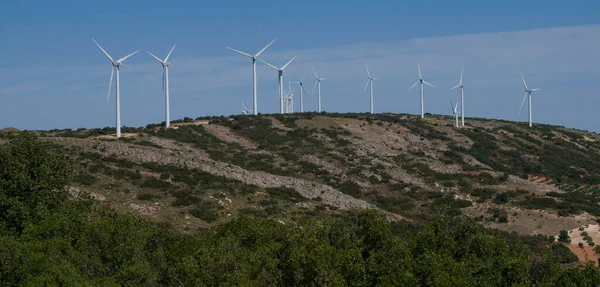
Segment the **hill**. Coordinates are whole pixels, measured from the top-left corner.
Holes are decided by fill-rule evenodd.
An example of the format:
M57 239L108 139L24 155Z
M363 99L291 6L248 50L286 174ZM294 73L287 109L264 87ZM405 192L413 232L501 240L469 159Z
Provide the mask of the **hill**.
M19 263L40 251L49 261L35 261L39 266L61 259L79 279L133 281L152 274L154 285L174 284L174 273L183 272L196 282L242 282L252 276L252 285L272 285L256 274L277 269L283 274L269 274L281 284L295 282L352 282L349 262L335 256L317 264L303 257L303 272L286 252L306 256L320 248L362 252L363 285L385 282L427 285L451 284L471 286L481 279L497 276L490 286L520 282L593 282L600 272L589 267L538 274L540 269L557 268L557 263L572 264L574 256L560 241L582 258L596 258L592 248L599 239L597 194L599 181L599 135L555 126L537 125L532 129L521 123L470 118L466 127L454 128L450 117L432 116L422 119L407 115L323 114L292 114L203 118L178 120L175 128L166 130L155 124L142 128L123 128L128 136L114 141L111 128L22 132L8 129L0 133L1 171L0 198L0 241L11 249L0 249L0 266L25 267ZM257 270L239 266L239 276L226 279L218 269L201 274L185 269L169 271L172 264L203 264L222 257L224 270L231 270L231 257L253 265L250 255L278 258L275 267ZM25 282L17 271L0 274L0 282ZM68 158L68 162L27 137L32 134ZM407 260L404 271L386 264L386 256ZM324 268L342 272L330 278L312 268ZM155 264L157 243L167 259ZM41 275L28 282L58 282ZM70 201L53 193L64 186ZM322 274L285 276L288 271ZM511 268L512 264L524 264L517 275ZM388 227L379 217L380 211L392 223ZM187 251L180 250L183 241L191 245ZM47 274L49 267L39 267L40 274ZM63 246L63 251L56 253L55 246ZM196 254L191 258L174 254ZM346 212L367 209L374 212ZM346 262L331 268L332 262ZM73 181L65 179L73 171ZM22 255L13 252L23 247ZM448 278L464 278L460 282Z
M240 213L285 220L318 214L334 214L339 210L376 207L387 212L389 219L425 220L437 214L463 214L481 221L485 226L527 234L557 235L559 231L594 223L600 212L597 202L600 180L600 137L595 134L556 126L540 125L530 128L520 123L470 118L464 128L453 128L449 117L433 116L422 119L404 115L326 114L246 116L207 118L205 122L182 122L178 128L165 130L153 125L143 128L125 128L132 136L113 141L99 135L110 133L112 129L36 132L42 137L68 151L78 162L78 175L73 189L89 191L116 209L132 210L154 219L192 228L222 222ZM198 214L198 208L209 214Z

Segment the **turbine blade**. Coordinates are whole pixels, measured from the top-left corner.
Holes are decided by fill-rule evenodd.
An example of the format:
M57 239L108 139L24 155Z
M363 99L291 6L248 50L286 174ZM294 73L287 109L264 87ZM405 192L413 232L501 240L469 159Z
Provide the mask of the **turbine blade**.
M521 76L525 89L528 90L528 88L523 76L522 72L519 70L519 72Z
M424 83L434 88L437 88L435 86L428 82L423 80L423 84Z
M139 52L139 51L140 50L136 51L118 60L117 61L117 62L121 63L130 57L134 55Z
M114 62L113 58L100 46L92 37L92 39L94 42L101 50L107 57L111 62L111 63L115 63Z
M462 85L463 76L464 68L464 64L461 69L461 73L459 85Z
M454 112L457 113L458 103L459 105L458 100L454 107Z
M114 75L114 71L115 67L113 66L111 70L111 74L109 83L107 99L107 102L109 102L111 90L112 83Z
M243 101L241 102L243 109L243 110L247 110L246 106L244 105Z
M328 78L320 78L319 81L326 80Z
M301 79L300 82L304 82L303 81L307 73L305 71L305 73Z
M315 76L316 80L319 80L319 78L313 66L312 68L313 72Z
M228 49L238 53L249 58L253 58L253 56L244 52L228 47L225 47Z
M271 64L261 59L259 59L259 60L267 65L277 71L279 71L279 68L278 68Z
M453 105L452 101L450 101L450 105L454 115L455 113L456 112L454 108L454 103Z
M420 64L418 61L418 67L419 79L422 79L422 77L420 68Z
M176 45L175 43L174 46L173 46L165 59L165 62L168 62L168 60Z
M367 88L369 84L370 80L367 80L366 85L365 85L363 93L365 93L367 90Z
M414 88L419 82L420 81L416 81L407 91L408 92Z
M297 56L295 56L281 68L281 70L285 70L285 68L297 58Z
M537 89L532 89L529 91L533 92L541 90L540 88L535 88Z
M526 98L528 94L526 91L524 98L523 96L523 99L518 113L519 115L521 111Z
M261 50L254 56L254 58L258 58L266 49L276 41L276 39L275 39L272 41Z
M300 84L302 90L307 94L308 94L303 85L304 84Z
M450 91L460 87L460 83L459 85L455 86L454 87L450 89Z
M368 74L368 77L371 78L371 75L367 65L365 64L366 69Z
M149 55L150 55L162 64L164 64L164 62L159 58L153 54L151 52L147 51Z
M314 95L314 93L318 83L318 81L316 81L312 91L311 94L312 95Z

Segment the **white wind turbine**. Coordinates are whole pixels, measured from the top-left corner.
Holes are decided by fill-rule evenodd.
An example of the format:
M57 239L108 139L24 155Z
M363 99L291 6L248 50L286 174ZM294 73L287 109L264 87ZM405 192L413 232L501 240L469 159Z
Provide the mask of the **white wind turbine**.
M519 115L520 113L526 98L528 97L529 118L529 127L532 127L532 101L531 96L533 92L541 90L541 89L538 88L534 89L529 89L527 85L521 72L521 71L518 72L520 73L525 89L526 93L525 93L521 106L519 110Z
M248 110L244 104L242 100L241 104L242 106L242 113L243 115L247 115L248 113L254 111L252 110Z
M453 116L453 120L455 123L455 127L459 128L459 122L458 117L459 119L460 114L462 114L462 112L458 112L458 101L454 106L451 100L450 103L452 110Z
M106 56L110 61L112 65L111 75L109 84L108 95L109 100L111 87L114 75L116 69L116 138L120 138L121 134L120 111L120 66L122 66L124 61L140 51L136 51L116 61L114 61L112 57L93 39L94 42Z
M253 71L253 109L254 115L257 115L258 111L257 104L257 87L256 66L256 61L261 54L271 45L277 40L275 39L272 41L261 50L257 53L255 55L251 55L241 51L228 47L226 47L226 48L238 53L251 59L252 59Z
M162 65L163 69L163 75L162 79L163 83L163 92L165 96L166 105L165 108L165 128L170 128L170 119L169 96L169 76L168 71L171 64L168 60L176 45L173 46L164 60L162 60L153 54L148 51L148 55L149 54L158 61Z
M291 81L288 82L289 86L289 91L287 95L285 100L286 102L286 113L293 113L294 111L294 100L293 102L294 95L294 91L291 87Z
M299 82L292 82L295 84L299 84L300 88L300 112L302 113L304 112L303 105L303 92L306 92L303 85L303 81L306 75L306 72Z
M283 78L283 74L288 65L298 56L295 56L283 66L280 68L278 68L271 64L261 59L259 60L261 61L278 72L278 90L280 101L280 113L283 114L284 112L284 99Z
M370 113L372 114L374 113L373 98L373 81L378 79L373 77L372 77L369 70L367 65L365 64L366 69L368 74L368 79L364 89L364 92L362 93L366 92L368 86L369 87L370 85Z
M406 91L408 92L414 88L419 82L420 84L420 89L421 109L421 118L424 118L424 110L423 91L423 84L426 84L434 88L435 88L435 86L424 80L421 74L419 61L418 64L418 66L419 80L418 80Z
M313 72L315 76L316 81L311 94L314 94L315 89L318 85L318 112L321 113L321 81L327 79L325 78L319 78L313 66Z
M461 125L464 126L464 86L462 82L463 77L464 65L461 70L461 74L459 84L456 86L450 89L450 91L456 89L456 88L460 88L461 92Z

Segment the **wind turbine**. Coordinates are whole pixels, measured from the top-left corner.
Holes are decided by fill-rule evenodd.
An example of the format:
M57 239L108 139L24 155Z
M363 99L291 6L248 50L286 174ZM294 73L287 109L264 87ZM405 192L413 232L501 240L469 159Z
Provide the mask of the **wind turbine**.
M294 102L293 99L294 95L294 91L291 87L291 81L288 82L289 87L289 91L286 97L286 113L293 113L294 111L294 105L293 107Z
M280 101L280 113L283 114L284 112L284 102L283 81L283 75L285 68L298 56L295 56L283 66L280 68L278 68L271 64L261 59L259 60L261 61L278 72L278 82L279 86L278 86Z
M370 73L367 65L365 64L366 69L368 74L368 79L364 89L364 92L362 93L366 92L368 86L370 86L370 113L372 114L374 113L373 100L373 81L377 79L377 78L372 77Z
M306 72L299 82L292 82L295 84L299 84L300 86L300 112L302 113L304 112L303 107L303 91L306 92L303 85L303 81L306 75Z
M450 89L450 91L456 89L456 88L460 88L461 92L461 125L464 126L464 86L462 82L463 77L464 65L461 70L461 74L459 84L456 86Z
M108 95L108 100L110 96L110 91L114 75L116 69L116 138L120 138L121 134L120 111L120 66L122 66L124 61L140 51L136 51L116 61L114 61L112 57L93 39L94 42L106 56L110 61L112 65L111 75L109 84Z
M252 112L252 110L248 110L244 104L242 100L241 104L242 106L242 113L243 115L247 115L250 112Z
M424 80L421 74L419 61L418 63L418 66L419 80L418 80L406 91L408 92L414 88L419 82L420 84L420 89L421 109L421 118L424 118L424 110L423 91L423 84L425 84L435 88L435 86Z
M532 101L531 96L533 92L542 90L538 88L534 89L529 89L524 79L522 72L519 70L525 89L526 92L522 101L522 102L521 106L519 110L519 115L522 108L526 98L528 97L529 118L529 127L532 127Z
M321 81L327 79L325 78L319 78L313 66L313 72L315 76L316 81L311 94L314 94L315 89L318 85L318 112L321 113Z
M272 41L261 50L257 53L255 55L251 55L241 51L229 47L225 47L228 49L238 53L251 59L252 59L253 71L253 109L254 115L257 115L258 111L257 104L257 87L256 66L256 61L261 54L271 45L277 40L275 39Z
M462 112L458 112L457 107L458 109L458 101L454 106L451 100L450 103L452 110L453 115L453 119L455 123L455 127L459 128L459 122L458 118L461 113L462 115Z
M165 124L165 128L169 128L170 126L170 119L169 96L169 80L168 71L169 67L171 64L168 60L176 45L173 45L173 46L168 54L164 60L162 60L153 54L148 51L148 53L160 63L162 64L163 70L163 92L165 96L166 105L165 108L165 118L166 116Z

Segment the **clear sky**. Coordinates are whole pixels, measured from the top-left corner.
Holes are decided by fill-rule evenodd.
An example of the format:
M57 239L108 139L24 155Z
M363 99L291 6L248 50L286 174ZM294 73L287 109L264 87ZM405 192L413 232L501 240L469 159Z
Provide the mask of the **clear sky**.
M164 101L161 91L161 67L145 51L164 57L173 44L177 46L171 57L171 118L239 114L242 100L250 107L252 100L251 61L224 48L228 46L253 54L273 39L278 39L263 55L263 59L279 66L295 55L299 56L284 74L285 79L297 80L314 66L322 77L329 78L322 83L323 110L340 112L366 112L369 108L368 94L362 93L366 79L365 63L379 80L375 82L375 111L419 114L418 91L405 92L417 79L416 62L420 60L424 78L438 87L425 90L425 112L451 114L449 102L458 100L459 91L447 91L458 82L461 65L465 65L466 116L526 121L526 109L517 114L524 92L517 69L522 70L530 87L544 89L533 97L533 121L596 131L600 131L600 118L597 111L600 107L600 1L352 1L30 1L4 0L0 5L0 85L0 128L41 129L115 126L114 92L108 104L106 98L111 65L90 39L94 38L116 59L137 50L141 52L127 60L121 71L121 99L122 125L140 126L164 121ZM258 64L258 90L259 112L278 113L277 73L264 65ZM305 95L305 110L316 110L316 95L310 95L314 80L309 73L305 80L309 95Z

